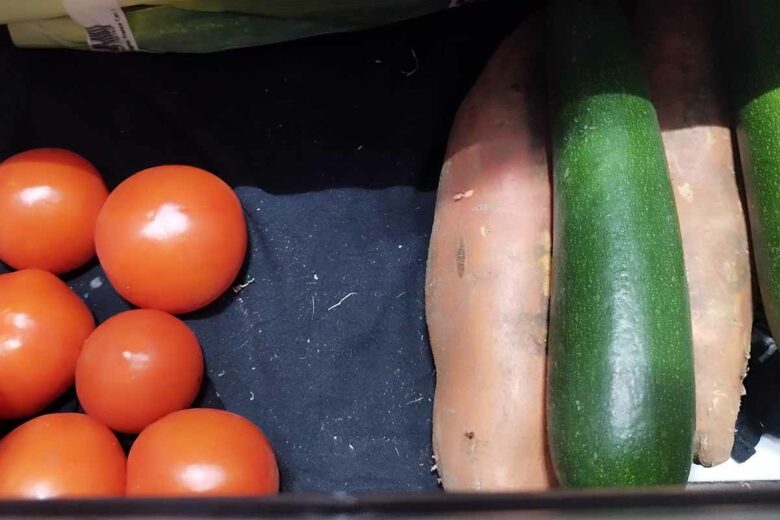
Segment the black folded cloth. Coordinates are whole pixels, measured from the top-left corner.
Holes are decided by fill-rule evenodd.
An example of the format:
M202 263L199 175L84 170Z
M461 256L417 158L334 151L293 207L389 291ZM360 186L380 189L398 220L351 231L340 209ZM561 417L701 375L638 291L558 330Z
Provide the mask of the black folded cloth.
M744 382L746 393L743 397L736 428L737 429L734 446L732 450L732 458L738 462L744 462L755 454L755 447L764 433L780 436L780 352L759 308L753 328L751 344L751 354L748 373Z

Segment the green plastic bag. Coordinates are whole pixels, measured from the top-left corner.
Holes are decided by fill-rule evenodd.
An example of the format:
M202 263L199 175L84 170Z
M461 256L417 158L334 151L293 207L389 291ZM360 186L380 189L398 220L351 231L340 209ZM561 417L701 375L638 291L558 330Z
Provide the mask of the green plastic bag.
M115 0L123 15L122 32L129 28L133 42L131 49L146 52L167 52L198 53L269 44L336 32L359 30L421 16L465 3L451 0L144 0ZM112 46L112 28L103 26L86 27L70 18L62 0L1 0L0 5L0 23L7 23L12 42L19 48L62 48L91 50L130 50L119 46Z

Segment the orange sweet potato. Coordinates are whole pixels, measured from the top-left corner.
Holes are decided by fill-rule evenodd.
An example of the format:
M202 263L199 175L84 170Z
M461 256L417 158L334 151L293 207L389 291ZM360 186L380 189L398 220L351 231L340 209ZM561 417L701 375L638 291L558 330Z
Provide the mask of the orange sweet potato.
M651 96L659 117L680 223L691 307L696 383L696 430L694 442L694 459L703 466L718 465L729 458L734 439L734 428L743 388L742 383L747 367L752 319L751 275L745 214L739 192L725 102L717 69L718 55L716 48L717 4L706 0L639 0L637 10L639 40L650 82Z
M446 491L529 491L549 488L553 477L548 462L545 428L545 379L550 260L551 192L545 139L546 128L541 49L541 19L531 18L499 46L459 109L453 126L440 180L426 278L426 315L436 369L436 387L433 416L433 445L438 471Z

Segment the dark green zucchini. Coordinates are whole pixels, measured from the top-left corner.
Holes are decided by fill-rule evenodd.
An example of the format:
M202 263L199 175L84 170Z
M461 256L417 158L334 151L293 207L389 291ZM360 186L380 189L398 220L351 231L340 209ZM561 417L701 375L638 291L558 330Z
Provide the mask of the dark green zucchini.
M621 8L612 0L552 0L548 15L551 32L550 76L553 93L554 228L552 293L549 342L548 433L554 469L561 485L580 487L610 487L685 484L691 465L695 412L694 383L690 316L679 228L657 117L648 97Z
M780 3L776 0L732 0L731 18L734 22L735 52L733 67L737 110L737 136L748 205L755 262L764 310L771 329L776 338L780 333Z

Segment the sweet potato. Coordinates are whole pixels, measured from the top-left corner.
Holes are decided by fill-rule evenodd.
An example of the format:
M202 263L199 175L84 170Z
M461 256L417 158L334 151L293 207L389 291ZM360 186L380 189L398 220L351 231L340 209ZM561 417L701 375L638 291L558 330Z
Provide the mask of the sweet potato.
M436 369L436 387L433 416L433 445L438 471L445 489L451 491L541 490L550 487L552 476L547 457L544 406L550 258L551 197L545 141L546 129L542 63L540 59L541 17L525 21L496 51L457 112L441 174L429 253L426 284L426 315Z
M638 33L651 88L651 96L659 117L680 223L691 307L696 383L696 430L694 442L694 458L702 466L718 465L729 458L734 439L734 427L743 389L742 382L746 370L752 320L751 276L746 221L735 173L732 143L717 64L720 59L716 48L717 12L714 3L706 0L640 0L637 7Z

